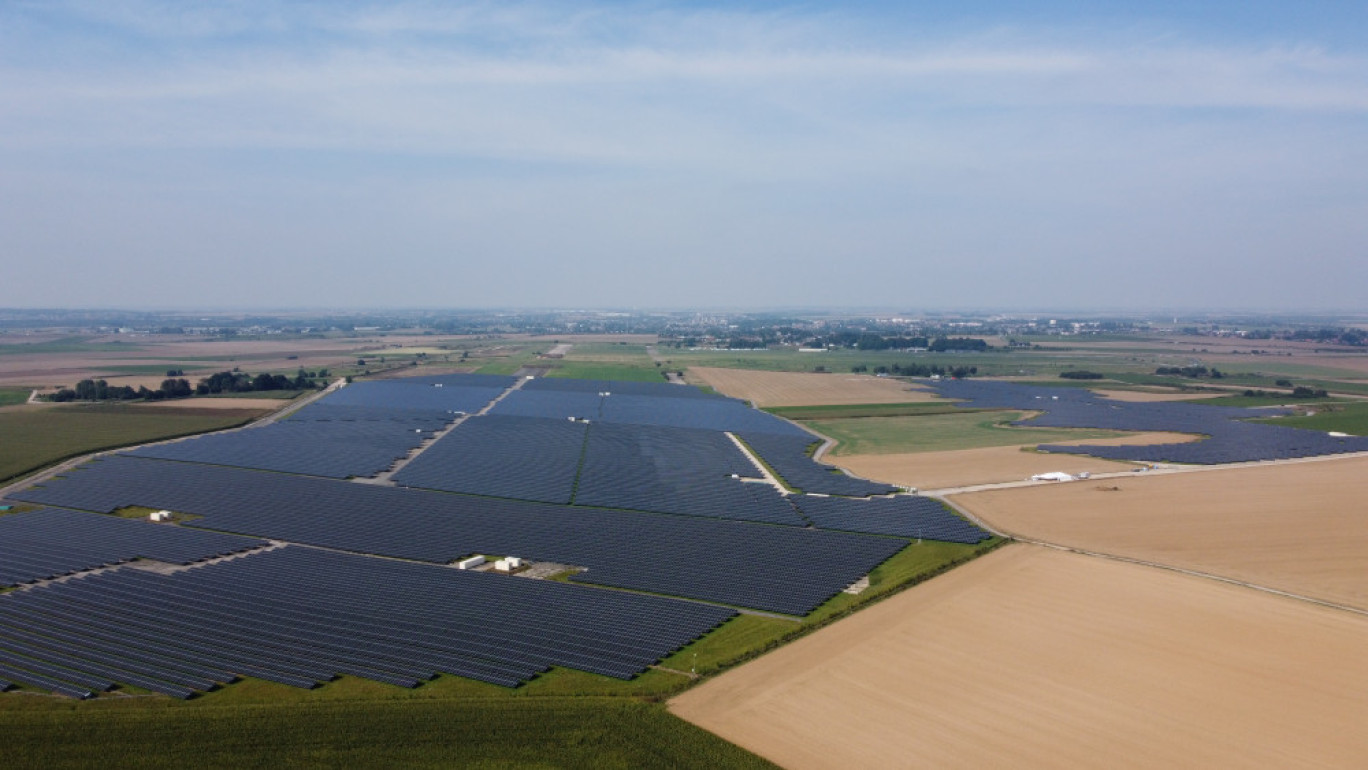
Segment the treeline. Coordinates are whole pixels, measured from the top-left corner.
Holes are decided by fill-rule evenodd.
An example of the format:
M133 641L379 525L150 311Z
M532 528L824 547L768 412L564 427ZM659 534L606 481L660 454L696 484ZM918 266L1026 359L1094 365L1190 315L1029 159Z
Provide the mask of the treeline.
M1076 370L1072 371L1065 371L1060 373L1059 377L1067 379L1082 380L1096 380L1105 379L1103 374L1085 370Z
M1209 369L1204 366L1190 366L1186 367L1158 367L1154 372L1158 375L1162 375L1181 376L1191 378L1198 378L1209 377L1215 379L1219 379L1224 377L1223 373L1213 367Z
M46 397L48 401L58 402L85 401L160 400L225 393L312 389L319 387L314 378L327 378L327 369L312 372L301 369L295 377L263 373L255 376L240 372L220 372L202 379L193 388L185 378L167 377L155 391L146 387L112 386L104 379L87 379L79 381L74 388L64 388Z
M1329 395L1327 390L1323 389L1315 389L1303 386L1297 386L1292 391L1290 395L1295 398L1325 398ZM1273 397L1280 398L1289 395L1279 392L1269 392L1262 390L1254 390L1252 389L1243 391L1243 395L1247 397Z
M877 375L888 375L917 377L946 376L962 379L977 374L977 367L973 366L945 367L934 365L911 364L905 365L894 364L876 366L872 372ZM869 373L869 366L862 364L850 367L853 373Z

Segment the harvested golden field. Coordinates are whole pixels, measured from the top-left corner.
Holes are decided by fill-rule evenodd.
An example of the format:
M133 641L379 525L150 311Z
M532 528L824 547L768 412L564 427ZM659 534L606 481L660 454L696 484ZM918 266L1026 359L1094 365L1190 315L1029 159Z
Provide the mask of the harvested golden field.
M1368 732L1361 729L1368 707L1368 618L1188 575L1020 544L1009 546L872 607L685 693L669 704L672 712L787 768L904 767L1354 767L1368 755Z
M1213 470L1198 470L1025 488L977 492L954 496L954 502L1007 532L1038 540L1201 571L1368 610L1368 456Z
M829 452L822 457L823 462L832 463L860 477L918 489L940 489L1024 480L1035 474L1059 471L1075 474L1086 472L1095 474L1127 471L1135 467L1134 463L1107 460L1081 455L1052 454L1033 451L1035 444L1015 445L929 452L844 455ZM1140 445L1195 441L1198 437L1188 434L1161 432L1143 432L1108 438L1055 441L1059 444Z
M728 396L754 402L757 407L827 405L912 403L941 400L931 391L896 380L867 375L823 373L761 371L708 367L689 367L688 374Z
M1056 455L1023 450L1021 446L1006 446L935 452L841 456L825 455L822 462L832 463L860 477L906 487L937 489L1024 480L1035 474L1060 471L1076 474L1080 472L1101 473L1129 470L1134 465L1084 456Z
M1098 395L1117 401L1137 403L1177 401L1188 401L1199 399L1220 398L1232 395L1232 393L1224 393L1168 391L1144 391L1092 389Z

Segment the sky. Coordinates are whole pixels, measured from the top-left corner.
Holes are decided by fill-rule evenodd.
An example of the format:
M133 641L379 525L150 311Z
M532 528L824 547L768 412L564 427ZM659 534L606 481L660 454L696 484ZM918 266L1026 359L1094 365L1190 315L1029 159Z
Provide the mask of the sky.
M786 307L1179 309L1368 311L1368 2L851 2L233 2L0 0L0 306L140 308L421 307L781 308Z

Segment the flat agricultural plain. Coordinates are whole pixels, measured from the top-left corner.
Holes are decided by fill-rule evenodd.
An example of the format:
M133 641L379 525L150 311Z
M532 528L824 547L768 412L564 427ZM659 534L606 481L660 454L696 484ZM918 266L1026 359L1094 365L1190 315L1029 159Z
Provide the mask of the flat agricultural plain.
M860 477L902 486L923 489L940 489L1020 481L1036 474L1061 471L1073 474L1088 472L1093 474L1131 471L1136 464L1084 456L1036 452L1030 443L943 451L844 455L828 452L821 460L837 465ZM1103 445L1174 443L1196 440L1193 435L1161 432L1146 432L1108 438L1051 442L1062 444L1081 443Z
M764 371L703 367L690 367L688 371L692 381L700 381L725 395L753 402L758 407L910 403L942 400L933 392L898 380L867 375L824 373Z
M952 501L1000 529L1027 538L1205 572L1368 610L1368 457L1361 456L1213 470L1195 470L954 495Z
M1368 752L1368 731L1361 729L1368 707L1368 617L1179 573L1016 543L888 600L678 696L669 704L672 712L787 768L899 767L1359 767Z

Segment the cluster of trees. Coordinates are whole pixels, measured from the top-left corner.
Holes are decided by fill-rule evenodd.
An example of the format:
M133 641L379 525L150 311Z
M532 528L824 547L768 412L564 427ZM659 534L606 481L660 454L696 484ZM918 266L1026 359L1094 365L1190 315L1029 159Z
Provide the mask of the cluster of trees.
M906 365L893 364L885 366L881 365L874 368L873 373L887 375L919 377L940 376L948 376L961 379L977 374L977 367L973 366L944 367L937 365L910 364ZM862 364L850 367L853 373L866 373L870 371L868 366Z
M988 351L990 347L985 340L977 338L957 337L944 337L935 339L927 348L932 352L959 351Z
M155 400L186 397L192 395L194 391L187 380L168 378L162 382L160 388L152 390L144 386L133 388L129 386L110 386L105 379L86 379L78 382L74 388L64 388L48 396L48 400L56 402L83 401L130 400L138 399Z
M1076 370L1072 371L1065 371L1060 373L1059 377L1067 379L1084 380L1099 380L1104 378L1104 374L1083 370Z
M1328 397L1328 392L1324 389L1315 389L1303 386L1296 386L1290 395L1296 398L1324 398ZM1262 390L1249 389L1244 391L1243 395L1249 397L1281 397L1286 395L1278 392L1269 392Z
M195 389L196 395L243 392L310 389L315 387L314 377L327 377L327 370L321 370L316 373L301 369L293 379L285 375L258 374L254 377L246 373L235 371L220 372L200 380Z
M1223 373L1216 369L1203 366L1188 366L1186 367L1158 367L1155 372L1158 375L1164 375L1181 376L1191 378L1198 378L1209 377L1215 379L1219 379L1224 377Z
M47 400L57 402L83 401L158 400L223 393L312 389L316 387L315 378L325 378L329 375L326 369L310 372L301 368L294 378L283 375L259 374L255 376L237 371L220 372L202 379L193 388L184 377L167 377L155 391L146 387L112 386L104 379L86 379L78 382L74 388L64 388L48 396ZM177 373L184 373L180 370L170 370Z

